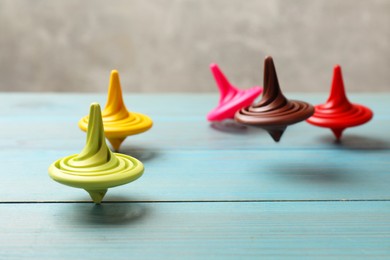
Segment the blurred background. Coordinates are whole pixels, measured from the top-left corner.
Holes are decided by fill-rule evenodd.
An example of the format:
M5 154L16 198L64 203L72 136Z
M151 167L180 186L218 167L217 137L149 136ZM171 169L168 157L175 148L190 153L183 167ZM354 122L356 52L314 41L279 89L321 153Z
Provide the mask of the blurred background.
M244 88L262 84L263 59L267 55L273 55L281 86L286 91L328 92L334 64L342 65L346 87L350 91L390 91L390 0L384 0L209 0L116 0L112 1L94 0L56 0L0 0L0 91L25 91L106 92L111 69L119 69L123 89L127 92L211 92L217 90L209 69L209 64L216 61L234 85Z

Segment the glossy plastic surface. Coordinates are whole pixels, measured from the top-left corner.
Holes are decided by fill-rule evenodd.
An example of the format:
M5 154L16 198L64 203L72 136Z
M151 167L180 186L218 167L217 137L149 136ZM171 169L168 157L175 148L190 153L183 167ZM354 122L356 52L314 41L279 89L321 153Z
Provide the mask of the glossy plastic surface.
M140 177L143 173L144 169L143 164L138 160L125 154L114 153L108 148L105 139L101 111L99 104L93 103L90 108L89 120L86 144L83 150L78 154L71 155L55 161L49 168L49 176L56 181L69 186L85 189L90 195L93 200L97 204L101 202L108 188L114 187L128 183Z
M210 111L207 116L207 120L212 121L220 121L228 119L233 119L236 112L242 108L251 105L256 98L261 94L262 88L257 86L244 90L239 89L235 87L228 81L226 77L219 68L217 64L211 64L210 67L212 73L214 77L220 93L220 99L217 107Z
M127 136L133 135L144 132L152 127L153 123L149 117L143 114L134 112L129 112L126 107L123 101L122 92L118 72L114 69L111 73L107 102L102 114L103 118L104 128L105 135L115 150L118 151L122 142L124 141ZM87 131L88 121L88 116L84 116L79 122L79 126L83 131Z
M337 140L340 140L343 132L346 128L360 125L369 121L373 116L373 112L368 108L359 104L354 104L349 101L346 95L340 66L336 65L334 69L330 95L325 104L315 105L315 114L306 121L312 124L321 127L330 128L334 134Z

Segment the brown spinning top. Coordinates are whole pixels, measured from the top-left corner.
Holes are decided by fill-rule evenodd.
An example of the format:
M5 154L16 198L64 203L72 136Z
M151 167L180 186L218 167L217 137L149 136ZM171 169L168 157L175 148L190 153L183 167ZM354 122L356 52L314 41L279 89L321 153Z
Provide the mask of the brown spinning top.
M297 123L306 119L313 115L314 111L314 107L306 102L295 100L288 100L283 94L280 89L274 63L272 57L266 57L264 64L264 76L263 95L261 100L257 103L238 111L235 115L235 120L241 124L253 126L262 128L266 130L277 143L280 139L287 126Z

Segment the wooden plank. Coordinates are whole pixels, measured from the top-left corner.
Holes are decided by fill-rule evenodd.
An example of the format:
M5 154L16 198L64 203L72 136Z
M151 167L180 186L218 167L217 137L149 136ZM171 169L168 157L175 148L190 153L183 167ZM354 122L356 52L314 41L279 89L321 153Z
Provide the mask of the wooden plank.
M73 203L59 204L0 204L0 259L80 259L151 259L261 259L265 258L318 259L324 258L345 259L390 259L390 202L364 202L278 203L118 203L98 205Z
M134 150L129 152L145 162L145 173L140 179L130 184L111 189L106 196L106 200L139 201L171 201L234 200L335 200L390 199L390 151L376 150L285 150L281 151L261 149L257 150L214 150L208 151L200 150L178 151L158 150L156 145L156 150ZM46 151L26 150L0 150L0 157L4 163L1 174L2 188L0 192L0 201L89 201L86 191L65 186L52 181L48 176L47 169L50 163L58 158L76 152L72 150L50 150ZM23 159L19 156L23 151Z

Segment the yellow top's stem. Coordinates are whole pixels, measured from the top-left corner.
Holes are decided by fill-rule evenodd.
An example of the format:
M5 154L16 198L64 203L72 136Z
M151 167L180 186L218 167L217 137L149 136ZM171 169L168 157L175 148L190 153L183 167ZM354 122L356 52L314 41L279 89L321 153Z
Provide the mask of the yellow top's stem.
M129 113L124 103L123 99L121 86L118 71L114 70L112 70L111 74L109 87L108 92L108 96L107 100L106 105L103 112L103 116L105 119L112 118L108 121L124 118L127 117Z

